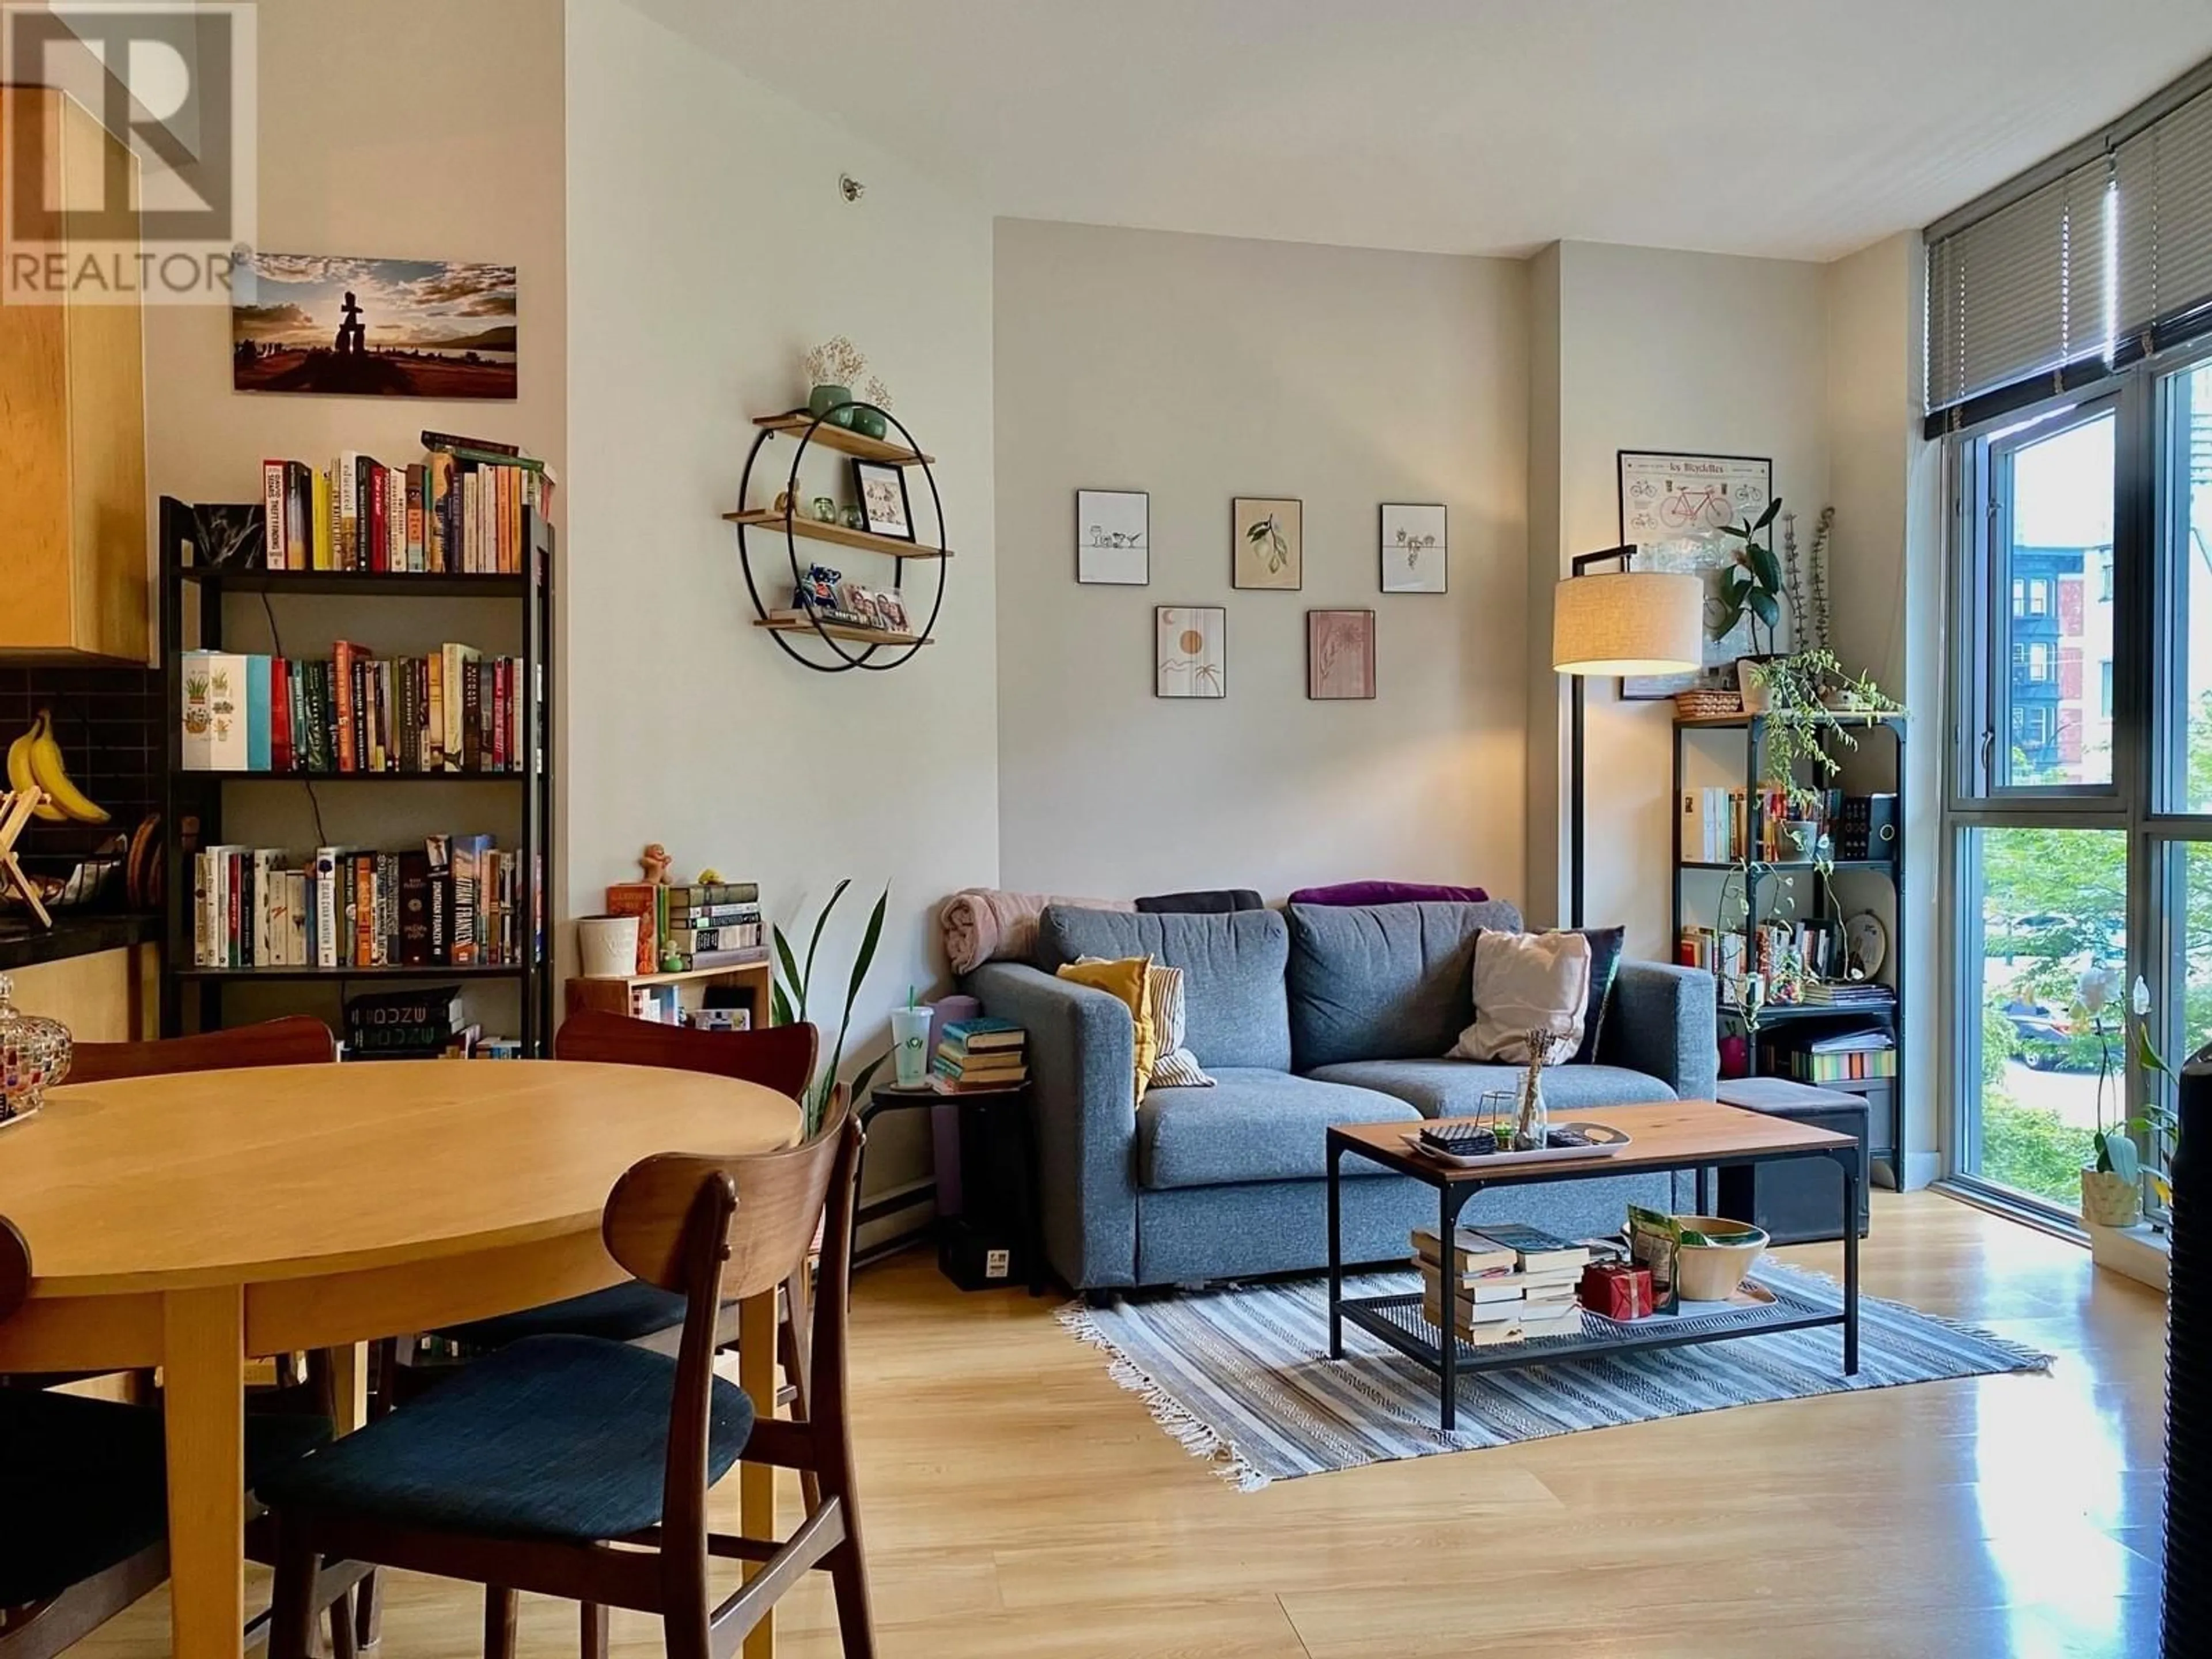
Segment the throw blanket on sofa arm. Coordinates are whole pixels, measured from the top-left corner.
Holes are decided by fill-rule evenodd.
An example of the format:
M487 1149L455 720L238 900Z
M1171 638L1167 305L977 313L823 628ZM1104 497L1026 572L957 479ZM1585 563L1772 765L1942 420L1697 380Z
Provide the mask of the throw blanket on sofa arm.
M1050 905L1128 912L1134 908L1131 901L1097 899L969 888L946 900L939 916L949 963L953 973L963 975L987 961L1011 959L1026 962L1032 957L1039 915Z

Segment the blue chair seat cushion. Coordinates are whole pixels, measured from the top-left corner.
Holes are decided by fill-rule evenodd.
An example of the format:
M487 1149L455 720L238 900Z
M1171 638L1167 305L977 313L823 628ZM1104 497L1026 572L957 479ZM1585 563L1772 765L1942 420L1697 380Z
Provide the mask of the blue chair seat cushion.
M605 1289L533 1308L441 1329L432 1334L471 1348L501 1349L526 1338L545 1335L587 1335L626 1343L680 1326L686 1312L684 1296L635 1279Z
M0 1607L41 1601L162 1541L167 1533L166 1462L163 1418L160 1409L30 1389L0 1389ZM254 1413L245 1422L246 1481L250 1489L331 1438L331 1424L319 1417Z
M266 1484L260 1493L273 1507L349 1516L408 1527L495 1537L586 1542L621 1538L661 1522L669 1419L678 1365L673 1358L627 1344L574 1334L526 1338L471 1364L418 1401L313 1453ZM753 1425L753 1407L743 1390L717 1376L712 1384L708 1480L717 1480L738 1461Z

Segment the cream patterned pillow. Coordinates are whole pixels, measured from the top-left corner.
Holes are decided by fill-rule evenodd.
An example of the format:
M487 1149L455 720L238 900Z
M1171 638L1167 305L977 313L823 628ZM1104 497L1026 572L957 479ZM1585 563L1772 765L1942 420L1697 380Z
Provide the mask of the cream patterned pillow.
M1528 1034L1541 1030L1559 1040L1551 1064L1563 1063L1581 1043L1589 1006L1592 960L1589 940L1579 933L1514 933L1485 929L1477 937L1474 958L1473 997L1476 1015L1447 1058L1525 1066L1533 1056Z
M1154 963L1149 967L1147 991L1157 1054L1148 1080L1147 1087L1215 1087L1217 1080L1204 1073L1186 1045L1186 1008L1183 969ZM1104 958L1083 956L1075 965L1082 966L1103 962Z

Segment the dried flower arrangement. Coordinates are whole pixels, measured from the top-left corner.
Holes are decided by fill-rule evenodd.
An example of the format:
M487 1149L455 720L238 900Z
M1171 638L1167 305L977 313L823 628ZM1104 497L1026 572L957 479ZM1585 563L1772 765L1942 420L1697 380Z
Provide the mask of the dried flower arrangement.
M889 410L892 405L892 395L890 389L879 376L871 375L865 387L864 400L879 409Z
M840 334L806 352L804 360L804 370L810 386L830 385L851 387L866 370L866 359L849 338Z

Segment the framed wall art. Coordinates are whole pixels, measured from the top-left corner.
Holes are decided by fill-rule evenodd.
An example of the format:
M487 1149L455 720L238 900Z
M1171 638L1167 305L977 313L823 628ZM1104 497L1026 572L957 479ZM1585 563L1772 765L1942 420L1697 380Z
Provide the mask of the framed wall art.
M1372 700L1376 695L1376 613L1370 610L1316 610L1308 611L1309 700Z
M903 467L884 463L855 459L852 464L855 492L861 507L865 529L874 534L911 542L916 540Z
M1146 586L1149 584L1149 495L1146 491L1077 490L1077 579L1080 584Z
M1380 589L1386 593L1443 593L1448 591L1447 508L1440 504L1384 504L1381 507Z
M1232 504L1232 586L1238 589L1297 591L1303 586L1302 501L1290 498L1237 498Z
M1758 518L1772 497L1772 463L1770 458L1689 453L1618 451L1619 532L1622 544L1636 545L1636 568L1698 574L1705 583L1709 621L1723 615L1720 597L1721 576L1734 562L1735 544L1720 532L1729 525ZM1735 689L1734 661L1751 650L1748 623L1742 623L1718 639L1708 629L1702 668L1692 673L1623 678L1619 694L1625 700L1661 700L1691 688Z
M1216 699L1225 697L1225 609L1218 607L1156 606L1156 695L1160 697Z

